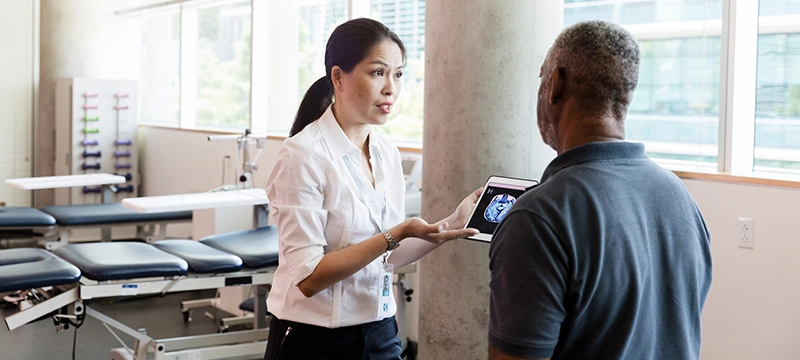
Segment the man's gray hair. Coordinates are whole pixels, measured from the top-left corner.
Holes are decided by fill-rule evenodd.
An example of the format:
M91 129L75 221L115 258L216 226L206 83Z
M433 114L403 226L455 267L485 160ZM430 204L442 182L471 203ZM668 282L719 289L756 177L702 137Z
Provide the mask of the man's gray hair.
M603 21L585 21L573 25L567 28L558 36L547 57L544 78L549 80L555 66L562 68L565 73L568 89L578 98L585 101L584 105L591 111L606 111L610 108L618 121L623 121L637 84L640 56L638 43L630 33L619 25Z

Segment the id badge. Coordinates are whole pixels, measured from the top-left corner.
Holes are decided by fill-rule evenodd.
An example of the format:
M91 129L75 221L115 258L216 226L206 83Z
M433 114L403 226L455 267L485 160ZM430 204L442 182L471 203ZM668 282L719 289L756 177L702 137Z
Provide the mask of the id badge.
M380 269L380 275L378 279L378 305L377 318L385 318L391 316L390 309L391 311L392 292L391 290L393 278L393 264L387 264L385 265L381 264Z

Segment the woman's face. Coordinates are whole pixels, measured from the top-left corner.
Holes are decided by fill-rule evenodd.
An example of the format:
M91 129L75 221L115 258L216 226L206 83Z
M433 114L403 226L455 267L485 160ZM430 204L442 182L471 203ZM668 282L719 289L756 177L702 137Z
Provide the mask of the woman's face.
M380 125L386 122L400 93L403 70L403 61L400 47L393 41L387 40L375 46L367 56L349 73L340 72L337 80L336 72L333 73L334 77L335 86L335 101L343 113L337 113L337 119L354 124L369 124Z

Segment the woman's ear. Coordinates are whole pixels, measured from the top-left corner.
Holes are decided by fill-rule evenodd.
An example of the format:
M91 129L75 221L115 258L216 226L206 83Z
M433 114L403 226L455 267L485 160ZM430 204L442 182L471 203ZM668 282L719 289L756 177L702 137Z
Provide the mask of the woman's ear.
M343 78L345 74L345 72L337 65L336 65L332 67L331 72L332 86L333 84L334 89L341 91L342 90L343 82Z

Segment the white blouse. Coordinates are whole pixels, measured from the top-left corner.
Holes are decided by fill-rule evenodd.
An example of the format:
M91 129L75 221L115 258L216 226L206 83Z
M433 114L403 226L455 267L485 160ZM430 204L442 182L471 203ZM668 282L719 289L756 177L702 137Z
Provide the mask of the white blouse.
M304 130L282 143L275 165L267 181L267 193L270 200L270 214L278 229L280 239L279 262L267 302L269 311L280 319L333 328L359 324L380 320L385 316L378 316L379 280L383 256L379 257L353 275L308 298L301 293L297 285L314 271L324 254L356 244L380 232L365 204L369 204L373 209L372 213L381 226L392 227L405 219L404 182L399 151L390 141L372 129L369 135L370 158L375 182L374 188L361 170L361 152L345 135L329 107L321 118L307 126ZM359 176L363 189L363 195L348 168L348 160L355 170L351 173ZM390 316L396 312L395 297L391 295Z

